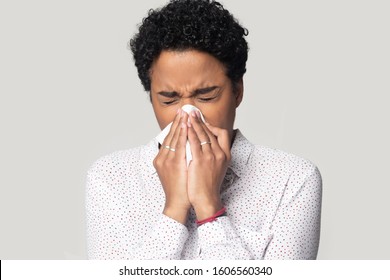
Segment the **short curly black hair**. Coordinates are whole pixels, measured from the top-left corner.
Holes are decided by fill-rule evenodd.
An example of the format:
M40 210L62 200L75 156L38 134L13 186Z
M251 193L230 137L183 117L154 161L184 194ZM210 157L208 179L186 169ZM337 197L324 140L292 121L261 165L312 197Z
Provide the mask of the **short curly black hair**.
M211 0L171 0L167 5L159 9L149 11L148 16L144 18L140 26L137 35L136 33L129 43L138 72L138 75L146 92L150 92L151 86L150 73L150 69L154 61L160 54L164 50L174 50L181 51L193 49L205 52L217 58L226 68L226 75L231 80L234 90L246 71L246 63L248 55L248 45L244 37L248 35L248 30L242 27L234 17L219 2Z

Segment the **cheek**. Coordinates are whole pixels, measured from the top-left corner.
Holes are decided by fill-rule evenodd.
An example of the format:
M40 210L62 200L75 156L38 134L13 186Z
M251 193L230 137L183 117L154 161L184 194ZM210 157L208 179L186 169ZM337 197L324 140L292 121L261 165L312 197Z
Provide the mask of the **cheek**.
M205 117L205 120L214 126L227 129L231 126L231 124L233 117L231 111L226 109L222 110L223 109L219 110L215 109L216 110L208 110L203 113Z
M234 100L230 98L219 100L221 101L217 103L212 105L205 106L201 110L205 117L206 121L208 121L211 125L226 129L230 129L233 125L234 120L235 116L235 105L233 102Z
M176 113L177 109L171 108L162 108L157 102L156 104L152 98L152 105L155 115L155 116L160 127L160 129L164 129L169 123L173 121L176 115Z
M175 116L174 115L161 113L162 114L157 115L157 119L161 129L165 128L169 123L173 121Z
M159 125L161 129L163 129L170 123L175 120L177 109L169 109L167 108L163 110L155 110L155 114Z

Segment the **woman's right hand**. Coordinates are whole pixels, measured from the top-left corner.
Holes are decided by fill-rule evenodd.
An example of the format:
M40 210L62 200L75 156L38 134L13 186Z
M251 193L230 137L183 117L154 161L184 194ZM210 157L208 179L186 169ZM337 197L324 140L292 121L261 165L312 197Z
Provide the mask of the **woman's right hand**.
M172 124L170 131L166 137L163 144L161 145L160 150L153 162L153 164L157 172L166 196L165 205L163 213L167 216L183 224L185 224L187 220L189 210L191 206L188 198L187 187L187 171L186 156L187 128L188 114L181 110L179 110ZM168 146L176 151L173 151L167 148L165 148Z

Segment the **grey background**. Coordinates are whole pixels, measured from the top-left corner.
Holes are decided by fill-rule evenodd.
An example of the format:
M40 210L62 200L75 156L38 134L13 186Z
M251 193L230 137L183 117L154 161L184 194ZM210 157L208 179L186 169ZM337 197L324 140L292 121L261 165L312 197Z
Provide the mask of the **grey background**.
M130 148L146 143L159 132L148 98L140 85L127 43L149 8L161 6L165 1L0 1L0 120L1 124L0 167L0 259L82 259L86 257L84 191L87 168L98 158L113 151ZM320 168L324 184L322 226L319 259L390 259L389 187L389 93L390 61L389 48L390 6L388 1L242 1L223 0L224 4L250 32L248 39L251 48L245 78L245 94L243 104L239 107L236 124L251 142L280 149L311 160Z

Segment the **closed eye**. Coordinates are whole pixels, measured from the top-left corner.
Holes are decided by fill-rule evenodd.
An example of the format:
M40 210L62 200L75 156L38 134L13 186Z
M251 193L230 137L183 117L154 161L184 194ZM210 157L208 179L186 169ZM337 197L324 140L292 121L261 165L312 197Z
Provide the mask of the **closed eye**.
M217 97L213 97L209 98L199 98L199 100L203 102L207 102L212 100L216 98Z
M171 100L173 101L169 101L161 102L165 105L168 105L172 104L177 100Z

